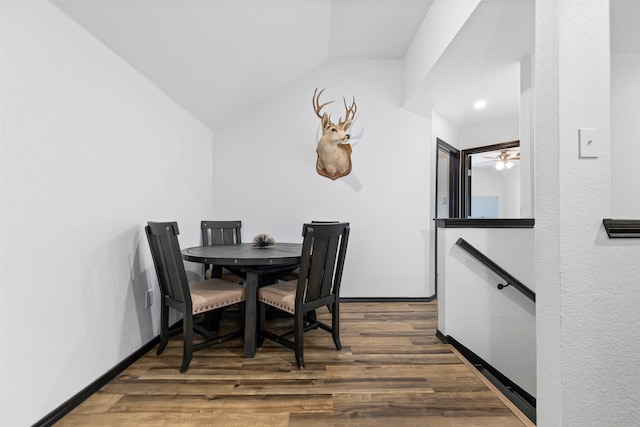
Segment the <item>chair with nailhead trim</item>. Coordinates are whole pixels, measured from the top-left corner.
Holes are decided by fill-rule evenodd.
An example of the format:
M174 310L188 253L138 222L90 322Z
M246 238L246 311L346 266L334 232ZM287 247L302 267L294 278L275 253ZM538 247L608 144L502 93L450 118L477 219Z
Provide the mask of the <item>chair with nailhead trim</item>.
M303 355L304 332L319 328L331 333L335 345L338 350L342 348L339 337L339 294L350 229L349 223L310 223L303 226L303 245L297 281L281 282L259 288L257 296L259 304L259 345L263 344L263 338L267 338L295 351L296 361L299 369L304 369L305 365ZM266 329L266 319L265 310L268 306L293 316L293 330L279 335ZM329 306L332 320L330 326L318 320L314 311L323 306Z
M162 295L160 344L157 351L158 355L162 354L167 345L170 335L183 331L183 359L179 372L184 373L188 368L192 359L193 352L243 336L243 326L238 330L219 335L202 327L202 320L199 315L221 309L228 306L241 303L243 308L245 297L245 290L242 285L215 278L189 284L187 278L178 238L179 230L176 222L149 222L145 228ZM169 311L170 307L183 315L182 324L177 328L169 331ZM193 331L203 336L206 340L194 344Z

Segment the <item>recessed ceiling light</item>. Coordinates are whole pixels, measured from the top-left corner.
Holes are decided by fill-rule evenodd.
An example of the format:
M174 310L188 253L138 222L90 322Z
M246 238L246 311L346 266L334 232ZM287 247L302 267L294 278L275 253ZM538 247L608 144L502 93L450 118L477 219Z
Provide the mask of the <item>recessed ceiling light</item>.
M477 100L474 104L474 108L477 109L482 109L486 107L487 103L485 100L479 99L481 100Z

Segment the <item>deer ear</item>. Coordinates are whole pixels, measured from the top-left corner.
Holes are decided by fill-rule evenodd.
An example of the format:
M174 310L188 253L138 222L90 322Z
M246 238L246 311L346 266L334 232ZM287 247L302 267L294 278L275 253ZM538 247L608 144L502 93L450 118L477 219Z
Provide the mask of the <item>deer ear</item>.
M346 131L347 131L351 125L353 123L349 120L347 121L346 121L343 127L345 132Z
M327 113L324 113L322 119L322 126L323 128L327 127L327 126L329 122L329 117Z

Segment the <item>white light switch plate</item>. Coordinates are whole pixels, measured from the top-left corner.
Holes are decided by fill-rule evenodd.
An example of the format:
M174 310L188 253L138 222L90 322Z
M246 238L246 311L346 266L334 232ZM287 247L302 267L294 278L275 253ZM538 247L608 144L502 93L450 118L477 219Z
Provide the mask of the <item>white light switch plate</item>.
M580 128L579 131L579 158L598 158L598 148L600 141L598 141L597 133L597 129L591 128Z

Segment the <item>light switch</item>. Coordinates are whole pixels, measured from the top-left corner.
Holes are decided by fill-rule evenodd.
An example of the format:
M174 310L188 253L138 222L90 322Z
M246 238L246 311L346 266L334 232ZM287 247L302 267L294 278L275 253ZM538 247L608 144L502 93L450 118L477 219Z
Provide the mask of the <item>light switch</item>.
M579 131L579 158L598 158L598 152L597 150L599 142L597 136L597 129L591 128L580 128Z

